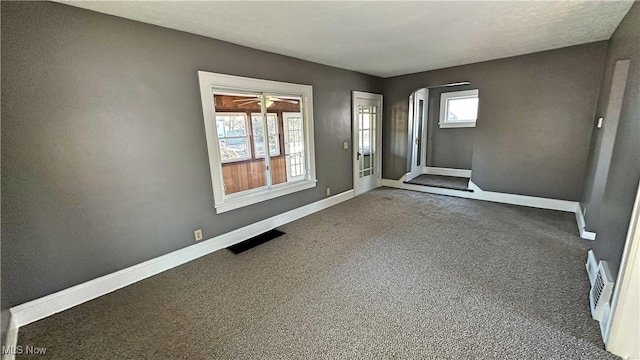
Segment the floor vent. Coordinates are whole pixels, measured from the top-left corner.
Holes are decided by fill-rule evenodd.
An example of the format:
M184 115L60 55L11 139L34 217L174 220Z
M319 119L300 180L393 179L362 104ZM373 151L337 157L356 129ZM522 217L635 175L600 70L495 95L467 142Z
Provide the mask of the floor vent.
M236 255L253 248L266 242L285 234L285 233L281 231L276 229L271 230L266 232L244 241L226 248Z
M610 309L610 301L614 284L613 279L609 271L608 265L606 261L600 261L595 276L595 280L592 285L590 293L590 301L592 317L601 322L601 329L602 325L607 323Z

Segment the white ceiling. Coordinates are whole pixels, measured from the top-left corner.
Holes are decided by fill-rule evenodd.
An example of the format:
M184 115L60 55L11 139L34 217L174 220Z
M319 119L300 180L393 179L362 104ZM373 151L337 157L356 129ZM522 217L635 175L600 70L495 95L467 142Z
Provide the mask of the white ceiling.
M634 2L630 1L520 1L498 2L403 2L399 1L379 2L287 2L135 1L59 1L75 6L222 40L254 48L369 74L386 77L530 53L595 41L608 39Z

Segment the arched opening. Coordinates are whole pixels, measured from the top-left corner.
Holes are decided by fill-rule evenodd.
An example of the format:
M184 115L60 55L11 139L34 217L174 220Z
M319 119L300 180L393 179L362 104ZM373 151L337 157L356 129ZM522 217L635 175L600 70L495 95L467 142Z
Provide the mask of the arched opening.
M408 126L407 171L405 182L413 184L469 191L468 184L471 175L475 128L477 119L479 96L478 88L468 82L459 82L444 85L420 88L413 91L409 98Z

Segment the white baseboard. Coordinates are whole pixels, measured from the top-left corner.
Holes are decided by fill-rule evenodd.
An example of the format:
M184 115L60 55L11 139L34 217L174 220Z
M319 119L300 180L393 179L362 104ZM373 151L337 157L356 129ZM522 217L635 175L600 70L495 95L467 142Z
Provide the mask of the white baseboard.
M425 174L437 175L448 176L461 177L470 178L471 176L472 170L447 168L424 166L422 173Z
M252 224L144 262L49 295L11 308L11 315L17 327L23 326L96 298L175 267L245 240L277 227L301 218L353 198L355 190L350 190L333 196L292 210Z
M16 355L18 332L18 326L15 322L14 318L9 314L10 318L9 325L6 336L4 343L2 345L2 360L14 360Z
M580 233L580 237L583 239L588 240L595 240L596 236L596 233L585 230L586 225L583 213L579 203L575 211L577 225Z
M563 200L530 196L495 192L485 191L480 188L470 180L469 183L469 188L475 191L473 192L478 195L478 199L488 201L511 204L539 208L556 210L568 212L574 212L578 205L579 206L578 202Z
M466 198L475 198L472 192L457 190L442 188L420 185L410 184L402 182L404 181L386 179L382 179L382 186L384 186L408 190L431 193L434 194L454 196Z
M454 196L465 198L487 201L517 205L570 212L575 212L578 205L578 202L564 200L544 198L529 196L485 191L481 189L470 180L469 187L473 192L437 188L433 187L409 184L404 183L396 180L383 179L383 186L398 188L436 194Z

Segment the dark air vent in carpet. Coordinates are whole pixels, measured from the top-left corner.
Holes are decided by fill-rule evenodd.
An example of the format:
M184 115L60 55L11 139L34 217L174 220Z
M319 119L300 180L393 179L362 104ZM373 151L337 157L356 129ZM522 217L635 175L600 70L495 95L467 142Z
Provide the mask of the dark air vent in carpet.
M236 255L276 238L286 233L276 229L273 229L249 239L229 247L227 249Z

